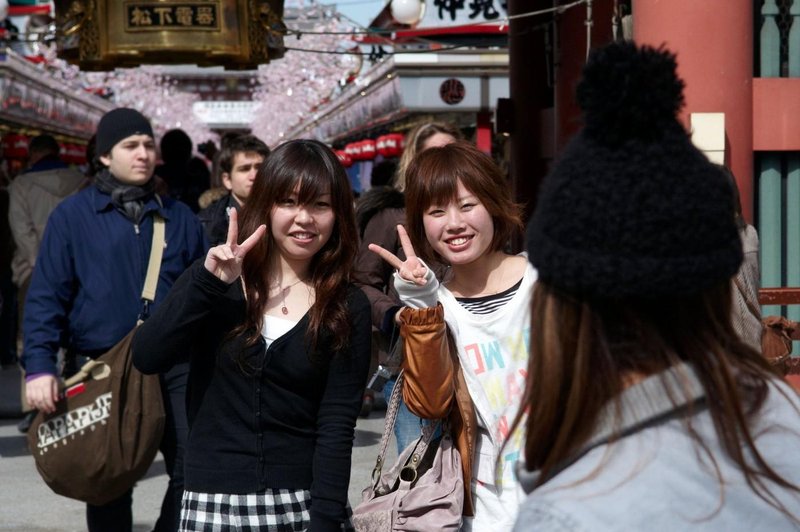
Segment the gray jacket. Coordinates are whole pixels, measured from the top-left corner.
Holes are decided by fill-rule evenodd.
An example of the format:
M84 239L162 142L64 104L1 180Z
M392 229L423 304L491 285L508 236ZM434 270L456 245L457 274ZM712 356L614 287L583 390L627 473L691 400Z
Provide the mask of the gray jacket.
M628 388L621 396L621 422L615 432L611 407L607 408L599 427L579 458L529 494L519 513L514 531L582 532L595 531L645 531L649 532L697 530L742 531L747 532L797 530L800 526L770 506L750 489L740 471L728 458L717 439L712 420L704 404L704 392L694 371L689 365L680 365ZM800 485L800 471L795 450L800 448L800 400L796 392L783 382L776 381L770 387L768 397L752 428L759 451L773 469L795 485ZM770 483L769 487L779 500L800 520L800 495ZM688 433L689 424L704 441L724 480L724 486L720 486L708 455ZM537 472L519 471L520 481L528 493L538 478ZM668 398L664 383L669 383L677 399L674 405ZM609 441L614 432L623 436L615 442ZM685 415L690 404L696 415Z

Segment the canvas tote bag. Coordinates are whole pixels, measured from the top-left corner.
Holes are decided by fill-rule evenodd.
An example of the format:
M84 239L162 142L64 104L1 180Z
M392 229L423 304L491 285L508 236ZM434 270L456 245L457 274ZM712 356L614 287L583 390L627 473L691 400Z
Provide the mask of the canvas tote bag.
M56 404L57 410L51 414L38 413L28 432L28 442L40 475L55 493L96 505L103 505L121 496L145 474L158 450L165 425L165 415L158 375L144 375L133 366L130 344L141 319L128 335L103 355L86 363L79 372L64 383L61 398ZM154 301L164 244L164 219L156 214L151 253L142 297L145 308Z

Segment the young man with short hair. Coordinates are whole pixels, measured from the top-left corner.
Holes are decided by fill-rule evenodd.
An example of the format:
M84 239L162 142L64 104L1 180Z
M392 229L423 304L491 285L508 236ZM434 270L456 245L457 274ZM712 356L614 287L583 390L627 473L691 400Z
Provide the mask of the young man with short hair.
M244 206L249 195L259 167L269 155L270 151L266 144L256 137L251 135L244 135L233 138L225 144L219 154L218 162L221 173L221 179L223 186L230 192L201 211L198 215L212 246L226 242L229 214L231 209L239 210Z
M106 113L98 123L96 151L103 166L91 185L60 203L49 218L28 293L23 327L24 347L22 361L26 374L28 403L41 411L54 412L58 398L57 353L60 347L66 347L69 358L96 358L112 347L134 327L142 309L141 294L149 260L155 213L165 218L165 243L154 305L161 302L178 276L196 259L204 256L207 245L202 228L190 209L182 203L155 195L153 175L156 159L155 142L151 126L145 117L133 109L119 108ZM182 454L188 431L185 409L185 392L188 370L188 363L177 365L161 377L167 421L161 447L170 480L155 530L170 531L177 529L183 485ZM87 505L87 525L90 532L130 531L132 527L132 488L122 497L103 506Z

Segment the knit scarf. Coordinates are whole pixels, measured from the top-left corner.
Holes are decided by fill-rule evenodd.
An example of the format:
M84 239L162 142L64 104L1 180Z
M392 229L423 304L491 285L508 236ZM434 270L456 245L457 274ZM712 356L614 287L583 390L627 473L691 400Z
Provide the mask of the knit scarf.
M112 203L123 215L135 224L140 224L144 211L144 204L155 194L155 181L151 179L141 186L125 184L121 182L112 175L108 168L104 168L94 177L94 183L100 191L110 195Z

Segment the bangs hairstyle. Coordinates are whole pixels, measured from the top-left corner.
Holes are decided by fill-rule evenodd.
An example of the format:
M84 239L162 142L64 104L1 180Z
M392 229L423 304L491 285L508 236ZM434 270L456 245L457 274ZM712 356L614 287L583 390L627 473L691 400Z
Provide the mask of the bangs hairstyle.
M408 232L417 253L425 260L443 261L429 244L424 230L423 215L433 205L441 206L457 200L459 178L467 190L476 196L492 217L495 231L489 251L501 250L515 233L522 229L521 207L512 200L509 184L502 172L492 159L468 142L460 141L441 147L431 148L418 155L408 168L406 188L406 211Z
M242 275L246 285L247 307L246 321L238 330L250 330L249 344L257 342L260 336L263 322L263 302L269 290L272 263L270 258L279 251L272 236L270 215L274 206L280 201L290 196L299 182L298 200L300 204L310 204L326 192L331 194L331 209L336 217L330 239L312 258L309 269L310 282L315 292L315 302L309 312L308 342L312 353L316 354L318 346L330 345L335 352L345 348L350 331L346 303L347 288L357 249L358 239L354 214L353 197L348 176L335 154L326 145L314 140L294 140L283 144L274 150L259 169L249 198L242 214L239 233L240 242L252 234L263 223L267 228L266 235L246 256L242 265ZM322 334L326 334L326 342L321 341Z

